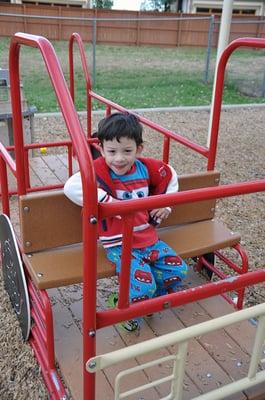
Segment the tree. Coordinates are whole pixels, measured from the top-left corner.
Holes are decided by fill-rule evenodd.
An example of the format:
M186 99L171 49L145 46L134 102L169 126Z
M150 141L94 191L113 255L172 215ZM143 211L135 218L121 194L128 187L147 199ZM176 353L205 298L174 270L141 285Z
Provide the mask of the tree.
M177 1L175 0L146 0L142 1L140 8L143 11L154 11L160 11L165 12L170 11L170 5L175 2Z
M93 8L100 8L111 9L113 5L113 1L111 0L93 0Z

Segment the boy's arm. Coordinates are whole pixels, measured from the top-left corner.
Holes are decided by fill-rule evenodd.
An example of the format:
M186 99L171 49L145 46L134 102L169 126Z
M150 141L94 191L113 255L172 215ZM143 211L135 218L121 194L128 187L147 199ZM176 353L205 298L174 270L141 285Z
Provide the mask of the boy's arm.
M167 166L170 168L172 175L171 179L166 190L166 192L167 194L172 193L174 193L178 191L179 187L178 181L178 177L176 172L174 168L169 165ZM172 210L171 207L166 207L167 211L168 210L170 214Z
M150 215L155 225L159 225L163 219L166 219L172 211L171 207L166 207L162 208L154 209L150 211ZM174 193L178 191L179 187L177 174L173 167L169 165L166 166L170 169L171 175L171 177L167 187L165 191L165 193L169 194L170 193Z
M179 187L178 181L178 177L176 172L173 167L172 168L169 164L168 167L170 168L172 175L171 179L167 187L166 192L167 193L174 193L178 191Z
M64 194L73 202L78 205L82 207L83 205L83 194L81 177L80 172L77 172L77 173L71 176L66 182L64 186Z
M64 189L64 194L73 202L78 205L82 207L83 205L83 194L81 177L80 172L78 172L70 177L65 184ZM104 190L100 188L98 188L98 202L111 202L116 200L111 196Z

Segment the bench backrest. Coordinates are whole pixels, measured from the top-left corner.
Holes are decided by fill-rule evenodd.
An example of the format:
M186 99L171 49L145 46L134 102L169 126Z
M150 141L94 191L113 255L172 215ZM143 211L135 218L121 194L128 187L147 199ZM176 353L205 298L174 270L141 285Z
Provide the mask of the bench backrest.
M62 190L37 192L24 195L19 197L20 225L21 238L25 253L29 253L71 244L81 242L82 238L81 215L81 207L76 205L66 198ZM215 211L215 200L202 201L175 206L169 218L163 222L163 226L168 226L212 219ZM179 177L180 191L198 188L217 186L221 175L215 171L184 175Z
M214 218L216 201L214 198L213 200L209 200L190 203L178 205L172 208L172 212L168 218L169 219L164 220L160 226L163 227L182 224L206 220ZM217 186L219 185L220 177L220 173L216 171L210 171L208 172L202 172L200 173L183 175L179 176L179 191L184 191L194 189Z

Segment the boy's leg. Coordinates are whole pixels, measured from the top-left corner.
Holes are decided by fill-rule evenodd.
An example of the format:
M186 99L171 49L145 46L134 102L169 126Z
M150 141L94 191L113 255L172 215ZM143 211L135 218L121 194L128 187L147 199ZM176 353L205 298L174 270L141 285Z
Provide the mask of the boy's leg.
M132 250L132 256L130 276L130 292L129 294L130 302L135 302L139 301L144 300L153 296L156 290L156 284L155 279L151 272L151 269L149 265L143 262L142 257L142 252L138 250ZM122 250L121 246L116 246L107 250L107 256L110 261L116 265L116 271L119 275L121 268L121 256ZM139 328L139 319L132 319L134 320L125 321L119 325L123 328L128 331L133 331ZM114 292L109 298L109 305L115 307L118 300L118 295Z
M132 255L130 277L130 291L129 295L130 299L130 302L136 302L144 300L150 298L152 298L156 290L156 282L151 269L150 265L144 261L144 256L146 253L141 249L132 249ZM116 273L119 274L121 269L121 256L122 250L121 246L115 246L115 247L107 249L107 257L111 262L115 264L116 268Z
M152 246L151 254L153 255L152 266L152 271L156 281L157 289L155 295L156 296L162 295L168 293L169 290L176 292L177 286L181 286L182 282L186 277L188 268L186 263L178 256L174 250L163 241L159 240L157 243ZM156 254L156 259L154 259L154 254Z

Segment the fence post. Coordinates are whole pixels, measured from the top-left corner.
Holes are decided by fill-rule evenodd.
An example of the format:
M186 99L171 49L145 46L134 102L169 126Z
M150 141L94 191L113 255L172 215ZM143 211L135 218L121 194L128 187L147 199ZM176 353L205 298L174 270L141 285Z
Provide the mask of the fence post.
M265 73L264 71L262 86L261 96L264 97L265 95Z
M62 21L61 17L62 15L62 11L61 6L59 6L58 11L59 17L60 17L58 21L59 25L58 23L58 40L62 40L63 39L62 36Z
M182 29L181 24L182 13L179 14L180 19L178 19L177 24L177 40L176 47L182 46L181 45L181 34L182 36L181 27Z
M93 59L92 76L92 83L94 87L96 84L96 51L97 33L97 22L96 18L93 18L93 22L92 27L93 30L92 35L93 55Z
M140 28L141 30L140 22L139 18L141 17L140 11L137 12L137 18L138 16L137 20L136 35L136 46L139 46L140 44Z
M205 67L203 83L208 83L209 74L210 58L211 54L212 40L214 29L215 19L214 15L212 15L209 20L208 40L207 47L206 58Z
M24 31L25 32L27 32L27 18L24 17L23 19ZM27 5L23 4L23 14L27 14L26 6Z
M256 37L259 38L260 34L260 26L259 22L262 18L263 17L258 17L257 25L256 32Z

